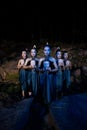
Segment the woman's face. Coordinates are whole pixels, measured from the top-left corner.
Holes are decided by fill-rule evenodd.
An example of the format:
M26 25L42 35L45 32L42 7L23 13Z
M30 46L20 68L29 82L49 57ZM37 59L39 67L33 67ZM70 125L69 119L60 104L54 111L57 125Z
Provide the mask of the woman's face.
M31 56L34 57L36 56L36 50L35 49L31 49Z
M45 56L49 56L50 54L50 48L51 47L48 46L44 47L44 54Z
M26 57L26 51L22 51L22 56L24 60Z
M64 59L68 59L68 53L64 53Z
M62 56L61 50L60 52L59 50L56 54L56 55L59 60Z

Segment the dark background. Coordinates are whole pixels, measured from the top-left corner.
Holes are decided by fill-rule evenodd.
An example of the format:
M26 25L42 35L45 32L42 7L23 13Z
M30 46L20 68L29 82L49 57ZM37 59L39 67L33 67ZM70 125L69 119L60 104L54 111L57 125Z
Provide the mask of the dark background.
M25 42L33 40L39 40L42 38L56 41L56 40L60 41L69 42L86 42L87 40L87 19L86 21L87 14L87 10L86 3L80 2L81 1L77 2L79 3L67 2L68 3L61 1L61 3L51 3L53 2L47 3L44 2L40 3L32 3L21 1L15 1L14 3L8 2L3 3L3 6L1 6L0 11L0 39L18 41L23 41Z

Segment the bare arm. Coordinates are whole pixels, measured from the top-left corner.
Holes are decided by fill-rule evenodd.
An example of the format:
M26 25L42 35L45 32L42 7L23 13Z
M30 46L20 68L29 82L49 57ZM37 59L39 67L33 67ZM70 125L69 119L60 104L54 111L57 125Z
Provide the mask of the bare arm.
M31 65L27 65L28 63L31 59L32 58L27 58L25 64L23 65L23 69L32 69L32 66Z
M31 65L25 66L27 65L23 65L23 69L32 69Z
M17 66L17 68L18 70L22 68L24 66L20 63L23 61L19 60Z

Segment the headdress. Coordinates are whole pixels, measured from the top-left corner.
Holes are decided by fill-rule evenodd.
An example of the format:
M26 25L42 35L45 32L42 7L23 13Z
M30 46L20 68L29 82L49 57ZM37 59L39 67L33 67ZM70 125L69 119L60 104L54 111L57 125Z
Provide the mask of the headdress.
M33 45L33 49L36 49L36 45Z
M45 48L46 47L52 48L51 47L48 42L45 44Z
M37 49L35 44L34 44L31 50L34 49L36 52L37 54Z
M58 46L56 49L56 53L62 49Z

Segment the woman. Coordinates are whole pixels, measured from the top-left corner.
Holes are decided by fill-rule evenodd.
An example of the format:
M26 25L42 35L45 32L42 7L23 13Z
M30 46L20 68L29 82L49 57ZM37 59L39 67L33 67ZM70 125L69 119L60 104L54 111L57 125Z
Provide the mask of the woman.
M63 74L64 66L64 62L62 58L62 53L60 49L58 48L57 47L56 54L56 62L58 67L58 71L57 71L56 75L55 79L56 77L56 93L57 95L55 96L61 97L63 93Z
M65 50L63 54L64 62L64 91L68 90L70 86L71 82L71 61L69 59L68 52L66 51Z
M21 85L22 93L22 99L26 98L25 97L26 85L26 72L24 68L23 67L24 63L25 64L27 56L26 53L26 51L22 51L21 57L19 61L18 62L17 67L19 71L19 80Z
M51 50L50 46L47 44L46 44L44 48L44 52L43 50L44 54L44 57L40 59L39 64L40 79L40 88L45 101L46 104L47 102L47 104L51 102L55 94L54 92L55 88L54 90L53 74L57 71L57 67L56 60L52 57L50 56Z
M35 47L34 45L30 52L31 57L29 58L27 58L27 59L24 66L23 65L24 70L25 68L27 72L27 82L29 90L29 96L33 96L31 95L35 96L37 93L37 89L38 89L37 85L38 81L37 82L38 78L38 71L37 71L39 59L37 57L36 45Z

